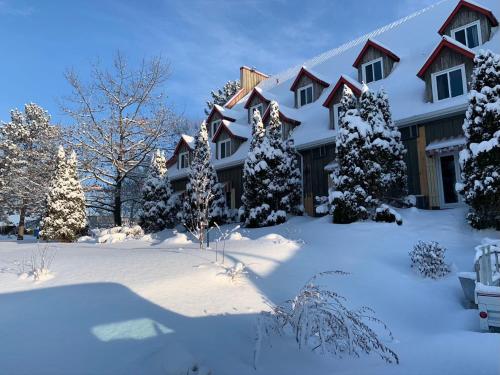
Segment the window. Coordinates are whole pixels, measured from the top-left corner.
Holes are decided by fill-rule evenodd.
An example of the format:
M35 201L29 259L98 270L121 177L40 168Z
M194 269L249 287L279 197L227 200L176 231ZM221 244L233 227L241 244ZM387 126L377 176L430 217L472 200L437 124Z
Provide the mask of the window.
M375 81L377 81L383 78L383 69L382 64L383 60L382 57L375 60L369 62L362 65L362 76L363 80L365 83L369 83Z
M210 131L210 137L213 137L217 131L218 128L221 123L221 120L216 120L211 122Z
M465 67L466 66L462 65L461 66L452 68L445 71L438 72L432 74L432 80L433 100L437 101L458 96L465 94L467 90L466 86Z
M251 107L250 108L250 118L254 117L253 116L253 114L256 109L260 112L261 116L263 115L263 104L261 103L258 104Z
M452 30L451 34L456 40L470 48L473 48L483 43L482 42L480 24L480 20L474 22L458 28Z
M408 126L400 129L401 136L401 140L403 141L413 139L418 137L418 129L417 125L411 125L413 126Z
M179 154L179 169L183 169L188 167L189 165L189 153L187 152L183 152Z
M317 148L313 149L313 159L319 159L323 158L327 156L327 147L324 145Z
M333 129L337 130L339 129L340 121L340 111L341 105L342 104L338 103L334 105L332 109L333 109Z
M230 138L225 140L221 141L218 144L218 149L219 159L222 159L227 157L230 156L231 142Z
M303 87L298 90L298 107L300 107L308 104L313 102L313 86L314 85L310 84L308 85Z

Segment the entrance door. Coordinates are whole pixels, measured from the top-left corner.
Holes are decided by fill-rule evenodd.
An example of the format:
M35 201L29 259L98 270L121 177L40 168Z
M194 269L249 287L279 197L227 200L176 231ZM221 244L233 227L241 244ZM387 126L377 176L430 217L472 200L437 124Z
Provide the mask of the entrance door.
M439 156L439 166L441 181L441 202L442 206L448 206L457 204L459 201L458 195L455 189L455 185L457 181L458 169L458 165L456 155L452 154L451 155Z

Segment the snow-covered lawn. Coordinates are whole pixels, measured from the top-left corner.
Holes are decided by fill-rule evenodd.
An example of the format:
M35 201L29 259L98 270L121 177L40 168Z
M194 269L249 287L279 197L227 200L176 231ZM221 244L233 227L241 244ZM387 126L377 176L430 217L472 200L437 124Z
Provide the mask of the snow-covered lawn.
M330 218L295 218L277 227L238 231L244 238L234 234L226 244L226 266L241 262L247 266L247 273L233 281L225 274L224 268L216 264L214 250L200 251L196 245L180 239L163 241L172 234L167 232L162 240L132 240L111 244L80 243L74 244L50 244L57 253L51 268L54 277L44 281L21 280L13 271L6 270L13 262L29 256L38 245L33 242L18 243L4 237L0 242L0 299L0 373L87 374L117 373L144 374L186 374L190 367L197 365L200 374L317 374L500 374L500 334L479 332L477 310L466 310L462 304L462 292L455 272L471 270L475 247L484 236L499 238L499 232L473 231L463 222L464 212L459 209L443 211L423 211L409 209L400 211L404 221L402 226L371 222L342 225L330 224ZM385 341L400 357L400 365L388 365L374 356L341 359L298 350L292 338L275 338L272 347L264 341L257 371L252 368L256 317L261 310L269 310L268 303L279 303L294 296L302 285L314 274L326 270L341 270L349 272L350 276L335 276L321 280L348 298L351 307L370 306L394 333L395 341ZM419 239L438 241L448 249L447 260L453 264L451 275L439 280L423 279L410 269L408 252Z

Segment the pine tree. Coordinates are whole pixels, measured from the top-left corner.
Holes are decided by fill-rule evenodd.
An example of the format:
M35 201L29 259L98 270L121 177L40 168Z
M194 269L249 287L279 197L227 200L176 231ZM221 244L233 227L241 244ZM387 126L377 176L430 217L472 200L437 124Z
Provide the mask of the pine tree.
M227 103L230 98L240 90L241 85L239 80L232 81L226 82L222 89L218 89L217 92L213 91L212 90L211 95L212 99L206 102L207 107L205 110L205 114L208 116L212 109L215 104L223 106Z
M252 131L252 139L250 144L250 148L245 161L243 171L243 185L242 206L240 210L240 219L248 226L256 226L265 219L268 215L263 212L264 210L259 210L259 215L256 216L255 208L259 207L266 202L267 196L267 185L265 182L269 180L269 171L266 164L264 150L261 146L264 140L266 135L260 112L256 109L253 114Z
M54 172L57 149L60 139L60 131L58 127L50 124L50 116L43 108L33 103L25 104L24 113L17 110L11 111L11 122L0 125L0 204L7 212L18 212L20 216L18 230L18 239L23 239L25 218L30 215L41 215L44 210L45 199L49 187L47 183Z
M173 227L172 216L170 210L169 201L173 191L168 177L165 154L158 149L152 157L148 173L141 191L142 196L141 203L141 211L139 219L139 224L146 233L158 232L168 227Z
M216 172L211 162L207 128L205 122L200 125L200 130L195 140L193 160L192 160L189 171L182 211L179 216L184 225L200 239L200 244L203 244L203 232L210 222L216 222L219 224L227 222L228 214L222 185L218 183Z
M478 229L492 227L500 230L500 56L489 51L483 51L475 56L471 90L469 96L469 103L463 127L466 139L466 148L460 152L460 162L462 170L462 184L457 184L457 189L469 206L468 221L473 227Z
M285 142L285 148L284 152L287 160L288 172L286 181L287 193L282 199L281 203L285 211L297 215L303 215L303 207L301 202L302 198L302 177L299 165L299 159L298 154L295 148L293 140L289 140Z
M77 174L77 162L76 153L73 151L68 159L66 159L64 148L60 145L56 160L56 170L54 174L46 200L46 211L43 219L41 223L41 237L46 240L56 240L70 242L75 241L82 233L86 226L85 196Z
M387 142L387 149L380 154L379 164L381 165L385 175L383 187L383 193L382 198L386 201L389 199L400 199L408 195L407 178L407 167L404 158L406 150L401 139L401 134L393 122L390 107L388 94L381 88L377 93L376 102L385 124L383 133L378 136L378 138Z
M367 177L366 152L368 141L371 134L371 126L362 119L357 108L356 100L352 92L348 87L344 85L343 96L341 100L340 121L336 144L338 167L332 174L333 187L330 191L329 197L334 223L349 223L367 218L368 214L367 207L372 204L369 192L369 185Z

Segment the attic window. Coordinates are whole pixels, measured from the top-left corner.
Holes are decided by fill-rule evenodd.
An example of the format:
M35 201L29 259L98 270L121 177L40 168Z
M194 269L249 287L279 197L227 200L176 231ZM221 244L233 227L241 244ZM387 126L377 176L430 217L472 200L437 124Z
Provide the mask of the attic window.
M334 105L332 109L333 111L333 126L332 128L338 131L340 123L340 111L341 105L342 104L338 103Z
M382 57L379 58L371 61L362 65L362 74L363 80L365 83L369 83L375 81L381 80L383 78L383 74Z
M299 102L299 107L309 104L313 102L313 86L314 85L310 84L308 85L303 87L298 90Z
M188 167L189 165L189 153L187 152L183 152L179 154L179 169L183 169Z
M213 137L217 131L218 127L220 126L221 120L214 120L216 121L212 121L210 127L210 137Z
M461 27L451 30L451 34L456 40L470 48L474 48L481 44L481 37L480 20L473 22Z
M230 138L222 141L221 140L218 144L218 149L219 159L222 159L230 156L231 142Z
M465 66L461 65L450 69L432 74L432 81L433 97L434 101L437 101L463 95L467 90L466 85Z

